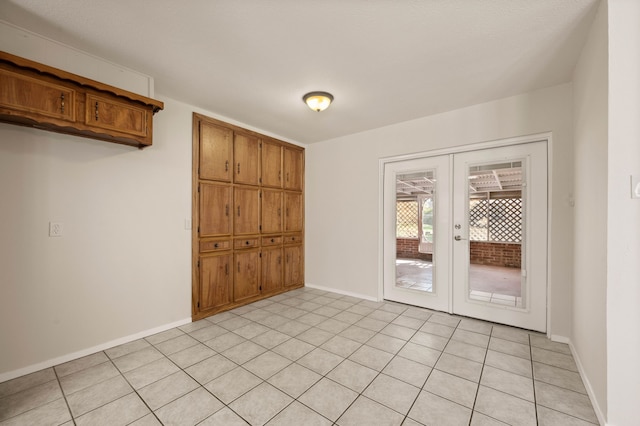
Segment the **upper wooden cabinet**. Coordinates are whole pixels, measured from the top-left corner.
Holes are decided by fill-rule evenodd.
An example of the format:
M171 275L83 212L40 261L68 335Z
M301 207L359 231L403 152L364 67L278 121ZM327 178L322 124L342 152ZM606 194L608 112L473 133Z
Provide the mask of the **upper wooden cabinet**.
M284 147L284 156L283 154L284 162L283 166L284 172L284 188L291 190L301 191L303 187L303 150L289 147Z
M241 133L235 133L234 144L234 182L242 184L255 185L259 185L260 171L259 138Z
M270 142L269 140L263 140L262 145L261 161L262 169L262 186L271 187L282 188L282 145L274 142Z
M220 127L204 121L199 124L199 153L200 153L198 166L200 179L230 182L232 174L231 175L233 144L233 131L224 127Z
M153 114L164 107L162 102L136 94L0 51L0 121L96 139L143 148L152 144Z

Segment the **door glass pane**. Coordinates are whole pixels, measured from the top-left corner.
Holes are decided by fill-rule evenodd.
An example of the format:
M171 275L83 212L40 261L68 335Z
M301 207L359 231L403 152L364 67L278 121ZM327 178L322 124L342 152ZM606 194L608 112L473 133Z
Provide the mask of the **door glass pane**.
M468 204L469 271L469 299L518 308L524 308L523 288L524 282L522 276L524 227L522 190L524 173L522 161L510 161L498 163L470 166L468 172L469 195Z
M426 171L397 175L396 182L396 287L407 288L420 291L430 292L434 291L433 275L435 190L435 170Z

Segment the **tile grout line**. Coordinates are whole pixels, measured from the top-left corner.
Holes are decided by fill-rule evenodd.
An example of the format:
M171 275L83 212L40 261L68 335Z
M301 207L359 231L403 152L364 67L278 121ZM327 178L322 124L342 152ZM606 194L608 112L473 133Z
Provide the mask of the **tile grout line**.
M54 367L51 367L55 375L66 405L73 424L76 425L75 417L74 416L71 410L68 400L61 383L57 372L54 365Z

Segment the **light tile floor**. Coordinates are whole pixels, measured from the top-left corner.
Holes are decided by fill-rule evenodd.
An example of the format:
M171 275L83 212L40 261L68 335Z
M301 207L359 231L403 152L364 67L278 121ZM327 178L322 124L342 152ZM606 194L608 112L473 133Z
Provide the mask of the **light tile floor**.
M506 425L597 425L596 417L567 345L551 342L541 334L389 302L378 303L306 288L283 294L0 384L0 425L240 425Z

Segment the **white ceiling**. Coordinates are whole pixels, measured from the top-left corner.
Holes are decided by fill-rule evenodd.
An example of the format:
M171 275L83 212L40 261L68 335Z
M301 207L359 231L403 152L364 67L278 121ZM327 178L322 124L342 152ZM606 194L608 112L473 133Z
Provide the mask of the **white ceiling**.
M571 81L570 79L599 0L159 0L0 0L0 19L155 77L156 92L211 111L293 141L312 143ZM336 97L331 107L320 114L309 110L300 100L307 91L327 90Z

